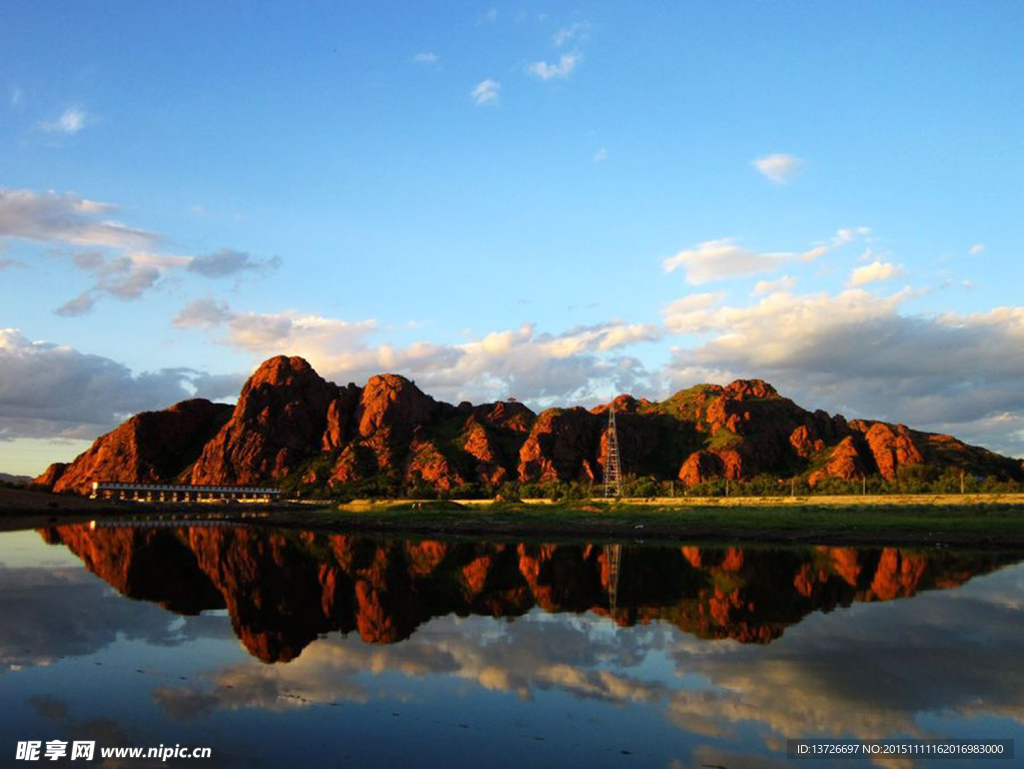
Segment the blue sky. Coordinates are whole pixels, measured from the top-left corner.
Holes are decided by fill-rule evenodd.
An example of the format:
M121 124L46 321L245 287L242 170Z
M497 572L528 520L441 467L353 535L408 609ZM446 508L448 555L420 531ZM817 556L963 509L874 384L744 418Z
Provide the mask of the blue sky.
M0 330L0 471L37 472L51 459L68 458L128 414L196 394L229 399L257 362L279 352L305 355L327 377L342 383L387 370L406 374L438 398L482 400L514 395L533 404L594 403L624 389L654 398L697 382L760 375L805 406L947 431L1006 453L1024 456L1024 308L1020 307L1024 89L1024 9L1018 3L702 4L465 4L219 3L15 2L8 7L0 40Z

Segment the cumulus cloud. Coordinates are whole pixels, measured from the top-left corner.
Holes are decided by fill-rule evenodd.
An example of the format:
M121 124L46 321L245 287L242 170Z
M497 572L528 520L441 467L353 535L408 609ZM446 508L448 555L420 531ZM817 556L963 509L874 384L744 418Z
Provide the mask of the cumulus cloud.
M795 287L797 280L795 277L787 276L783 276L773 281L759 280L755 285L753 291L755 295L776 293L782 291L788 292Z
M659 326L615 321L572 328L558 334L540 333L531 323L517 329L492 332L462 344L415 343L401 347L374 341L381 331L375 319L352 321L291 311L280 313L233 312L225 304L208 299L193 301L174 319L177 327L215 329L214 338L219 342L262 358L282 353L305 356L323 375L338 382L362 382L370 376L389 370L408 376L433 395L456 402L463 399L479 401L512 395L542 405L552 401L595 399L611 382L621 392L646 382L649 375L638 360L620 353L625 347L659 340L665 332Z
M28 437L49 438L93 438L115 426L131 414L144 410L161 409L189 397L202 385L210 392L223 389L223 384L194 369L180 368L135 374L122 364L106 357L85 354L73 348L45 342L32 341L16 329L1 329L0 334L0 440Z
M686 296L671 303L664 311L664 319L666 327L670 330L677 333L701 333L714 327L706 322L711 312L725 297L725 293L699 293Z
M780 261L788 255L784 253L759 253L739 246L733 238L723 238L718 240L705 241L664 260L663 265L665 272L670 273L681 268L685 269L687 282L696 285L729 278L745 277L776 269Z
M840 228L833 237L826 241L817 242L810 248L802 252L757 252L740 246L735 238L722 238L699 243L664 260L663 269L669 273L681 268L685 269L687 282L695 285L733 278L747 277L779 268L785 261L797 259L812 261L851 242L869 235L871 229L864 227Z
M527 68L527 72L545 81L567 78L575 69L582 59L580 53L574 52L561 55L557 63L550 64L544 61L540 61L530 64Z
M970 255L977 255L983 252L985 247L983 243L975 243L969 250Z
M480 82L471 90L470 95L474 100L476 106L496 105L499 101L500 83L492 79L488 78Z
M51 121L43 121L38 124L41 130L51 133L56 133L68 135L74 135L83 129L86 125L88 121L88 116L86 112L79 107L72 107L67 109L58 117Z
M422 52L415 55L412 60L414 63L428 65L436 64L439 60L439 56L435 53L431 52Z
M772 154L753 160L752 164L761 174L776 184L786 184L796 176L804 165L804 161L792 155L784 154Z
M677 387L700 381L724 381L741 376L763 377L806 407L840 411L849 416L889 419L922 428L943 426L975 435L989 448L1013 454L1024 454L1024 439L1005 429L979 429L997 414L1024 416L1024 394L1019 385L1024 373L1024 307L1002 307L986 313L927 316L904 312L904 305L916 295L907 290L881 297L860 289L850 289L835 295L823 293L797 296L776 291L750 306L727 306L711 300L708 295L681 306L678 302L665 309L665 323L675 333L702 333L711 336L702 345L676 349L665 376Z
M874 262L854 269L851 274L849 284L855 287L865 285L870 283L884 281L889 279L901 272L901 268L890 263L875 260Z

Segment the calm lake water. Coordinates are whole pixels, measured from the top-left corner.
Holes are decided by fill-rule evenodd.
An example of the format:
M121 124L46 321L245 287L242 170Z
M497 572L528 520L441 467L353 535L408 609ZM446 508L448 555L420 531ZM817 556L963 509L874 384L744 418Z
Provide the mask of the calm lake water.
M1012 738L1024 750L1024 558L1023 554L904 548L663 546L406 540L252 528L64 528L0 534L0 765L33 765L14 761L17 740L93 740L107 746L210 746L214 757L182 766L723 766L784 766L787 737Z

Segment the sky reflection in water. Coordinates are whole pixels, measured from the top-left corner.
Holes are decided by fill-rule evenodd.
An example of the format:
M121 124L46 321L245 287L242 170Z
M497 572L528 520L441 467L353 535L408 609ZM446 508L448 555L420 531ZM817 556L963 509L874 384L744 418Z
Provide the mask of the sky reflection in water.
M263 766L350 763L354 765L533 764L764 766L783 761L786 737L933 737L1024 738L1024 568L1018 555L928 550L809 548L622 547L615 608L610 607L608 550L600 545L424 542L252 530L114 530L62 529L0 535L0 702L4 709L2 750L12 757L17 739L94 739L108 745L192 744L214 748L213 765Z

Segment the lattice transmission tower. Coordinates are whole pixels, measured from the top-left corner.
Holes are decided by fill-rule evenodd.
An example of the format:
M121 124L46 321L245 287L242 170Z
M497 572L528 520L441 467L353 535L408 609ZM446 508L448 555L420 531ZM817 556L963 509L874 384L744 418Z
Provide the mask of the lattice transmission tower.
M610 405L606 444L607 451L604 472L604 497L621 497L621 470L619 446L614 405Z

